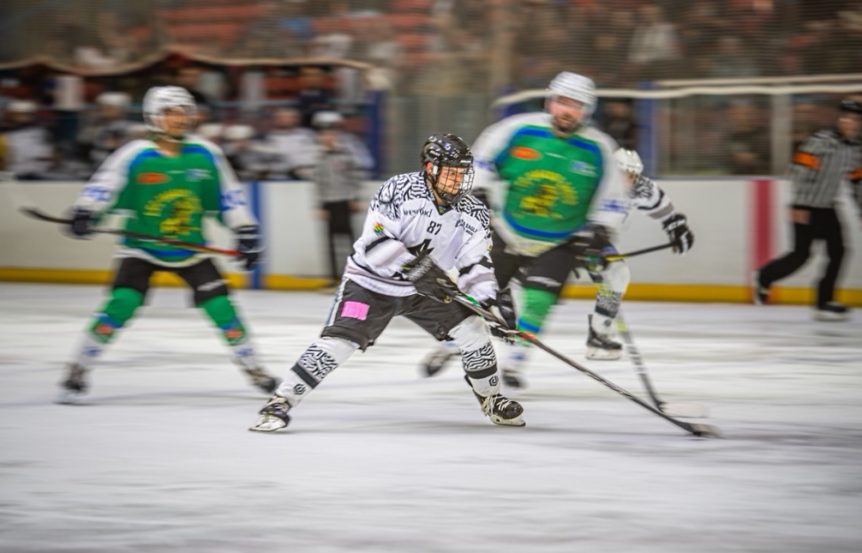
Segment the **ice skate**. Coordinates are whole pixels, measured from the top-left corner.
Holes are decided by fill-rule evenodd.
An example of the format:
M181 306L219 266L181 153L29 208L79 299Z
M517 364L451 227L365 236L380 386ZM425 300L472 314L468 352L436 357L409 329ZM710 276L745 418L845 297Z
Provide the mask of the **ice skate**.
M518 402L511 400L500 394L495 394L485 397L478 394L472 387L469 379L465 374L465 379L479 402L483 412L494 424L506 426L525 426L525 422L522 418L523 408Z
M425 377L431 377L437 374L444 369L447 363L452 359L460 354L460 350L456 347L452 347L445 344L439 344L435 350L428 354L420 367L420 373Z
M754 271L752 279L752 290L754 303L758 305L765 305L768 301L768 286L763 285L760 279L760 271Z
M249 428L250 431L263 432L273 432L286 427L290 421L290 417L287 412L292 408L285 397L275 394L259 412L259 417L255 424Z
M849 319L849 310L846 305L836 302L828 302L817 307L814 314L814 318L819 321L845 321Z
M622 355L622 345L611 338L609 333L602 333L598 332L594 329L592 315L588 315L589 327L586 358L593 360L618 360Z
M57 404L73 405L81 403L89 388L86 377L87 369L76 363L72 363L67 366L67 373L66 377L60 384L61 390L56 401Z
M269 374L262 368L257 368L251 369L243 369L243 371L249 378L252 384L264 392L271 394L275 392L280 382L277 378Z

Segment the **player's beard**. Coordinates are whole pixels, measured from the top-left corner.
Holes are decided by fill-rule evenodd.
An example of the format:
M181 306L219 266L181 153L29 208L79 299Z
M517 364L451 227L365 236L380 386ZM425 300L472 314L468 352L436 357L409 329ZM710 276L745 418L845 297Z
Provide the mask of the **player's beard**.
M577 130L581 123L580 119L566 115L558 115L552 117L552 125L556 133L562 136L567 136L572 134Z

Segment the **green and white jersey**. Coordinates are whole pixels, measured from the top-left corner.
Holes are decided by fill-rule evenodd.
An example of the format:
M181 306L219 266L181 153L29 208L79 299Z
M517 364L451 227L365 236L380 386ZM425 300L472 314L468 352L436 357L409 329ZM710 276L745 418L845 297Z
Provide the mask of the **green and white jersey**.
M91 178L75 203L75 207L91 210L99 216L115 211L126 214L124 226L127 230L199 244L207 243L202 226L205 216L216 217L221 223L232 229L257 223L248 208L241 185L219 147L212 143L196 137L189 137L183 143L179 155L172 156L162 152L152 140L136 140L122 147L108 157ZM152 241L126 237L122 240L124 246L118 255L140 257L161 265L176 267L191 265L207 255L189 249Z
M602 224L615 233L629 210L624 177L612 157L617 145L608 135L586 125L571 136L562 139L553 133L550 114L545 113L528 113L509 117L487 128L479 137L472 148L476 162L476 189L486 191L494 217L491 223L513 253L536 256L560 243L588 223Z

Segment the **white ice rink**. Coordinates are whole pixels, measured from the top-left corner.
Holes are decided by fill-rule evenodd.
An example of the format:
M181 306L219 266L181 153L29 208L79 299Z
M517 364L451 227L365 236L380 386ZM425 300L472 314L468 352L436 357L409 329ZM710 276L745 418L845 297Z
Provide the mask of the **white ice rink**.
M109 350L94 375L90 405L70 407L52 404L62 367L103 293L102 287L0 284L0 552L15 552L449 552L702 552L859 553L862 541L862 316L849 323L817 323L804 307L651 303L626 303L627 320L659 392L666 400L705 403L711 410L709 422L723 429L725 439L697 439L542 352L535 352L527 390L515 395L525 406L526 428L496 427L483 417L457 366L430 380L418 378L417 365L434 341L408 322L397 319L374 348L353 357L296 409L288 432L270 435L247 432L265 398L247 385L214 332L178 289L155 289L150 304ZM268 369L281 375L317 334L331 298L315 293L241 291L237 295ZM642 397L643 390L629 361L584 361L587 301L568 301L557 309L547 326L544 342Z

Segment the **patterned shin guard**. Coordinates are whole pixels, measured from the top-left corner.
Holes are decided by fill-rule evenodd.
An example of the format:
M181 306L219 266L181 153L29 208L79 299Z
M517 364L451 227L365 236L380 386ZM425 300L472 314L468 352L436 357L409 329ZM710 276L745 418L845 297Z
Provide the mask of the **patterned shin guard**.
M358 347L357 344L338 338L324 337L316 340L306 349L284 378L276 393L286 398L291 406L296 406L310 391L318 386L326 376L347 360Z
M451 330L450 334L462 352L462 361L464 370L475 392L484 397L500 393L500 381L495 353L485 323L479 318L474 316L467 319Z

